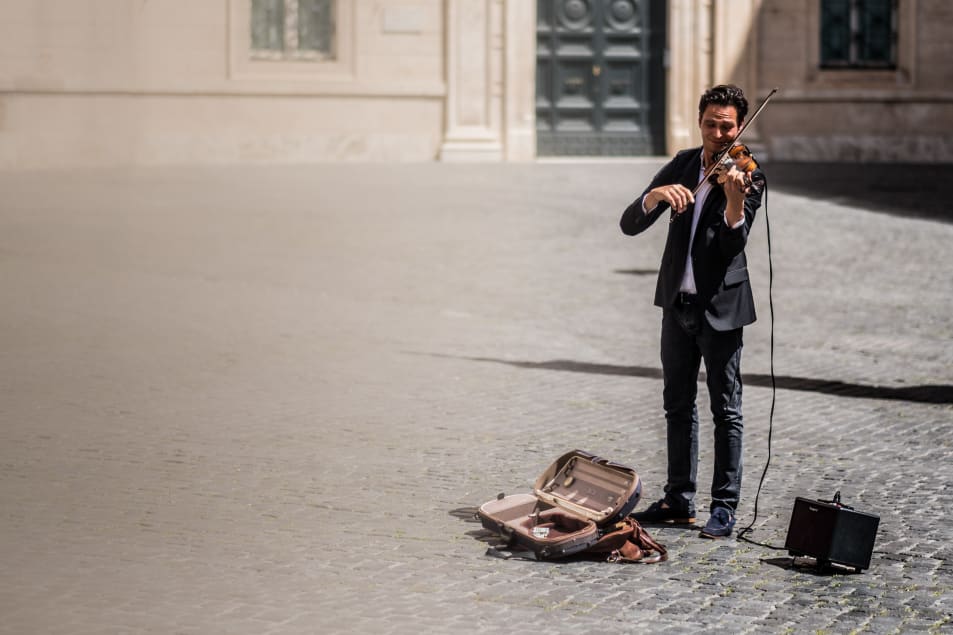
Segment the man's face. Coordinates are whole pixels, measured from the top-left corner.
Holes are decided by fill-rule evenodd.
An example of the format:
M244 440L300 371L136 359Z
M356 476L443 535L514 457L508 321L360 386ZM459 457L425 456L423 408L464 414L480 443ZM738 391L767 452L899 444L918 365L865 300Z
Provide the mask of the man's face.
M723 150L734 141L739 131L736 106L727 106L712 104L708 104L702 114L699 123L705 156L709 158L714 154Z

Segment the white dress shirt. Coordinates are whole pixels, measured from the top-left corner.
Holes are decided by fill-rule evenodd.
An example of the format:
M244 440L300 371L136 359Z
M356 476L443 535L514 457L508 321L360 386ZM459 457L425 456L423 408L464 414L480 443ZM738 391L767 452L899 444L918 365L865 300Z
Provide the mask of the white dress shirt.
M680 291L694 295L697 291L695 283L691 254L694 237L698 222L707 197L713 186L706 180L702 183L705 174L704 159L702 155L702 160L700 165L698 181L701 185L695 195L693 208L689 244L684 273L680 287ZM737 228L746 220L742 217L737 224L733 225L732 229ZM643 198L643 210L646 214L652 210L645 210L645 203ZM728 224L726 216L724 223Z

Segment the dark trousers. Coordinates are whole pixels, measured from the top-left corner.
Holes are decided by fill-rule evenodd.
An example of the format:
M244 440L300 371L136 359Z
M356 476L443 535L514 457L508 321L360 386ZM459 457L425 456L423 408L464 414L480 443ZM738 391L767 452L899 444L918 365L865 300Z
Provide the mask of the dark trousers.
M714 462L710 508L725 507L734 512L739 502L742 471L742 382L740 372L742 329L720 332L713 329L693 304L664 310L661 337L661 359L664 379L663 400L667 424L668 480L665 490L667 503L675 508L695 513L694 500L697 489L698 442L699 422L696 401L700 361L704 360L714 426Z

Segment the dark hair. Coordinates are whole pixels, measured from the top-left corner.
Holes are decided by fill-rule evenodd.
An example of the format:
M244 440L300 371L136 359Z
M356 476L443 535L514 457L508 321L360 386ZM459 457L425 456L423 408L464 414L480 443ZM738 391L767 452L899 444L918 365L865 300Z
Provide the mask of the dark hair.
M740 124L746 116L748 111L748 102L741 88L737 86L729 84L730 85L718 85L711 88L702 94L699 104L699 118L700 120L707 106L711 104L722 106L735 106L737 113L737 123Z

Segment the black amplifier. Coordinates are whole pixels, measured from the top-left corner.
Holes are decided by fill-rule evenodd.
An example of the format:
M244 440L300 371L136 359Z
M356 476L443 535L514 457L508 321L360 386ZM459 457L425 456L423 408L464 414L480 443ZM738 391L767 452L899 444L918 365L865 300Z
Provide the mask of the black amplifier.
M796 497L785 545L791 556L809 556L816 559L818 566L824 566L831 563L852 567L858 572L869 567L880 516L856 511L849 507L840 504L839 491L832 501L819 501Z

